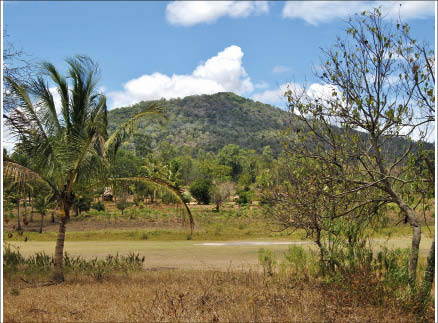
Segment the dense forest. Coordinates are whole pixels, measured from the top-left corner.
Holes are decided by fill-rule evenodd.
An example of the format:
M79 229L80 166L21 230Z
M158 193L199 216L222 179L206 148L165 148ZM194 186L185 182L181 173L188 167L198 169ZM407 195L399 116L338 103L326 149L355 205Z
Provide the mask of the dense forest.
M279 136L290 124L287 112L272 106L241 97L233 93L223 92L211 95L199 95L182 98L149 102L141 102L132 106L111 110L108 115L110 133L118 126L139 112L147 105L155 102L164 109L167 120L147 119L140 120L135 126L134 136L128 142L127 147L132 150L137 149L139 155L144 156L148 149L153 149L159 146L160 142L164 140L169 143L195 152L200 148L208 152L217 152L227 144L235 144L243 148L252 149L259 153L263 152L263 147L270 146L276 156L282 149L282 144Z

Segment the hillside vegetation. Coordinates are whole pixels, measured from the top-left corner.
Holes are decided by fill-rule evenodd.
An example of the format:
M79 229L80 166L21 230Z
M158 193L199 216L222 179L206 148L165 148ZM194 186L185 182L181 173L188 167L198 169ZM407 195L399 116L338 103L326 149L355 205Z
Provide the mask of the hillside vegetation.
M158 103L165 111L167 121L159 121L155 119L141 119L136 126L135 134L126 145L132 150L137 146L144 148L154 149L163 139L179 147L185 147L196 152L200 148L208 152L217 152L227 144L236 144L242 148L253 149L261 153L264 146L270 146L276 156L282 150L281 132L288 128L290 119L287 112L272 106L241 97L233 93L223 92L211 95L198 95L168 100L141 102L132 106L111 110L108 115L110 133L118 126L139 112L146 106L154 102Z

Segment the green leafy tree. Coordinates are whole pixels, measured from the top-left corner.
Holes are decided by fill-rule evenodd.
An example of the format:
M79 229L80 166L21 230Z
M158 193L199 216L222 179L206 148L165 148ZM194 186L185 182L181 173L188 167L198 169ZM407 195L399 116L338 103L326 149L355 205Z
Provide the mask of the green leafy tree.
M216 211L219 212L220 208L223 204L225 202L231 197L235 190L235 186L233 182L227 181L228 182L217 183L213 185L211 196L213 201L216 205Z
M190 188L190 192L193 198L195 198L198 203L201 204L209 204L211 199L211 191L212 185L211 181L210 181L206 179L198 179L191 184Z
M231 175L234 180L236 180L242 171L243 168L241 162L240 153L240 149L238 145L232 144L230 144L225 146L219 151L217 156L220 164L223 165L231 167Z

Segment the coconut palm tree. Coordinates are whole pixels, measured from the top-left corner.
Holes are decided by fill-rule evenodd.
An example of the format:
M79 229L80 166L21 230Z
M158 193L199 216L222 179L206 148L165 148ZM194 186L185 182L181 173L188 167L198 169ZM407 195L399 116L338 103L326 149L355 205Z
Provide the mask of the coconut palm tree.
M109 168L120 145L132 131L133 124L136 120L149 114L162 114L162 110L156 105L151 105L122 125L109 137L107 133L107 108L105 96L99 92L97 87L99 71L97 66L90 58L83 56L77 56L66 60L68 67L67 77L61 75L52 63L42 63L42 74L29 86L18 84L12 79L6 78L19 100L19 106L5 117L12 132L18 139L21 150L31 157L31 167L25 167L7 157L4 157L4 175L11 176L17 181L24 181L34 178L44 181L51 187L52 193L51 200L56 201L64 214L60 219L55 252L53 279L57 283L64 280L63 267L63 253L66 227L77 190L86 187L93 188L100 184L105 184L109 179ZM54 85L60 98L59 108L56 102L48 81ZM175 194L179 194L178 189L173 189Z
M46 216L48 210L53 206L52 195L53 194L50 194L46 195L39 195L35 200L35 207L38 212L41 216L40 226L39 233L41 234L43 230L44 217Z

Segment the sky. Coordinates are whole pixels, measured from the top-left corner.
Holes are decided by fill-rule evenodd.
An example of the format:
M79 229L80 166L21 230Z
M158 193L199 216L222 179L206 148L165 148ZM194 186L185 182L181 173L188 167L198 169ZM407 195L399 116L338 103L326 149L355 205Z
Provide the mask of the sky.
M49 61L62 70L66 68L65 58L78 54L88 55L99 64L101 71L100 88L107 95L109 108L128 106L143 100L180 97L197 94L209 94L225 91L231 91L243 96L281 107L286 107L282 94L288 83L308 84L318 89L318 80L311 71L320 63L321 48L326 48L335 42L336 36L343 35L346 27L345 19L360 11L381 5L388 20L400 16L411 25L412 34L418 39L428 41L434 47L434 2L320 1L267 2L219 1L169 2L131 1L57 2L5 1L3 15L9 41L29 54L35 62Z

